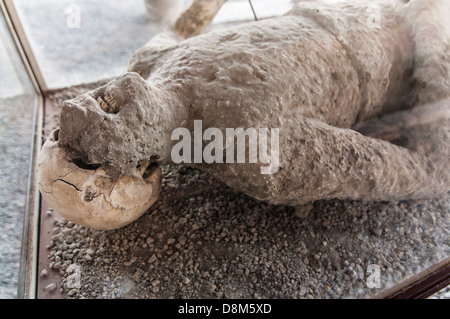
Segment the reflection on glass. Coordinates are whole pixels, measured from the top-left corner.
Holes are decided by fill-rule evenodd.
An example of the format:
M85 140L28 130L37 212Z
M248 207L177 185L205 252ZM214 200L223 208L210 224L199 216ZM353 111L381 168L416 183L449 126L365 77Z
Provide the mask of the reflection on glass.
M142 0L121 1L117 0L100 1L82 0L43 0L37 1L15 0L14 2L25 31L43 74L48 87L53 89L95 81L115 76L125 71L128 60L132 53L165 27L168 19L159 22L151 19L152 15L147 13L146 1Z
M32 127L34 106L37 100L34 89L29 80L16 51L3 17L0 16L0 142L0 269L1 276L0 281L0 298L15 298L17 293L17 283L18 283L22 234L26 205L30 153L32 141Z
M148 41L150 37L160 29L158 25L151 23L147 17L144 0L117 1L63 0L48 0L34 1L18 0L14 2L25 31L43 74L49 88L58 88L97 80L114 76L124 71L131 53Z
M154 11L160 10L173 15L178 15L180 4L186 8L192 0L172 0L161 5L162 1L158 0L130 0L126 1L114 0L101 0L97 1L85 0L41 0L37 1L13 0L18 14L48 87L54 89L85 83L89 83L119 75L125 71L130 55L174 20L174 17L162 17ZM251 21L255 18L248 0L229 0L224 5L214 20L215 25L232 22ZM258 12L263 17L280 15L289 10L292 5L292 0L284 0L277 3L275 12L272 4L265 0L252 0ZM164 8L170 4L174 7L172 9Z

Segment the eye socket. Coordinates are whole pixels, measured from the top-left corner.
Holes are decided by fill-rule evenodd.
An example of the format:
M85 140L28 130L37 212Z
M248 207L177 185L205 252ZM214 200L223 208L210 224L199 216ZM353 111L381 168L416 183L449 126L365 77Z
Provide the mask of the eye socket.
M148 179L155 171L158 167L158 164L156 163L151 163L146 169L142 176L144 180Z
M96 170L102 165L94 164L88 164L82 161L81 159L77 158L76 159L72 159L71 162L75 164L78 167L85 170Z
M150 157L150 161L153 162L151 163L156 162L160 160L160 156L158 155L153 155Z
M59 141L59 129L54 130L50 135L49 138L54 141L57 142Z

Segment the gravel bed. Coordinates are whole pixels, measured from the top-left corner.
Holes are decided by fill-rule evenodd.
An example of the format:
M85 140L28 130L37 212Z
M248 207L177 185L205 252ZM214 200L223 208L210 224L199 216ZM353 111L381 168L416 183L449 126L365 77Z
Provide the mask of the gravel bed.
M449 256L449 195L440 200L369 203L350 201L320 201L308 206L298 208L268 205L238 193L200 171L181 166L164 166L163 194L150 211L131 225L115 231L96 231L62 220L57 222L48 249L51 269L59 271L63 279L61 287L51 286L70 298L367 298L372 297ZM374 264L380 271L380 288L369 288ZM75 267L79 270L79 287L73 281Z

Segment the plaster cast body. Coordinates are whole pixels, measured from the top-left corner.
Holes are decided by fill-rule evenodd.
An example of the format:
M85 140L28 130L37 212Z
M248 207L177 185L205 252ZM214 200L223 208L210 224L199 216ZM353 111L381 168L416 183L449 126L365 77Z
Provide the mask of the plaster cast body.
M194 120L203 120L203 128L280 128L280 170L274 175L262 175L258 164L194 164L236 189L256 198L278 204L299 205L322 199L392 200L435 197L446 193L450 187L449 165L450 89L449 27L444 15L440 20L436 17L450 7L443 1L416 1L398 4L388 1L381 3L381 27L375 27L368 22L372 13L356 1L331 7L317 3L302 3L285 16L215 31L181 41L176 33L168 33L151 41L130 59L129 71L105 86L63 104L61 115L60 146L71 150L72 158L99 165L114 178L130 173L142 161L158 159L162 162L170 162L171 132L178 127L193 129ZM412 107L422 111L440 109L440 116L426 121L410 121L401 127L401 140L391 142L363 135L352 129L358 127L363 132L366 127L362 123L393 112L400 123L408 116L403 111ZM120 110L116 113L104 112L96 100L106 96L114 101ZM420 42L435 29L432 37Z

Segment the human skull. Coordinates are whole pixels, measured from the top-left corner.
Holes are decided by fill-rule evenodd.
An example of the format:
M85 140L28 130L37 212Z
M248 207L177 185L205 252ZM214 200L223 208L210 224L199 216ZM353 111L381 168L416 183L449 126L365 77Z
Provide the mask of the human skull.
M142 164L129 175L123 175L116 179L111 178L101 167L91 166L68 159L68 150L59 146L58 140L59 130L54 130L42 148L38 157L37 168L37 181L43 197L56 212L67 220L95 229L108 230L120 228L134 221L144 214L157 199L161 190L161 171L159 167L149 162Z

